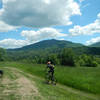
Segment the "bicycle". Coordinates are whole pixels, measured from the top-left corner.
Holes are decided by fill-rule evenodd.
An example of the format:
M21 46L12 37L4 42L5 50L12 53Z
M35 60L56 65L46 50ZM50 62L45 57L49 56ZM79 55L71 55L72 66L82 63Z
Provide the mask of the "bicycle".
M46 73L45 78L47 84L48 84L52 83L50 84L56 85L57 81L57 79L56 79L54 74L51 74L53 73L47 70L46 71L45 75Z

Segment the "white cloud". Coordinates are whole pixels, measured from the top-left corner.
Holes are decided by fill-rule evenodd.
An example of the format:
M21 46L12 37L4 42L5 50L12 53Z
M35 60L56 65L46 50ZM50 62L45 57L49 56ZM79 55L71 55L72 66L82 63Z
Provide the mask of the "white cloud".
M97 16L100 20L100 12Z
M100 37L98 37L94 38L90 39L92 40L86 41L86 45L90 45L95 43L100 42Z
M45 27L46 27L54 25L69 25L73 23L70 21L70 17L73 15L81 15L80 8L80 6L73 0L2 0L3 2L3 7L0 11L0 19L7 23L7 24L17 26L36 27L34 28Z
M6 32L12 30L14 30L19 27L15 27L7 24L2 21L0 21L0 32Z
M0 47L5 48L19 48L28 44L29 43L25 40L21 40L11 39L3 39L5 40L1 40L0 43Z
M81 35L91 35L96 33L100 33L100 12L97 16L97 19L92 23L85 26L82 26L82 27L78 25L74 26L74 28L73 29L69 29L70 35L74 36Z
M36 43L34 42L40 41L44 39L52 39L52 38L56 39L61 37L65 37L68 35L66 34L60 33L59 31L53 28L42 28L44 29L40 29L37 31L32 31L34 30L30 31L22 31L21 35L22 33L22 36L26 37L26 39L32 43Z
M68 35L60 32L58 32L60 31L53 28L41 28L43 29L39 29L38 31L32 31L34 30L28 31L22 31L21 34L24 38L25 36L25 40L21 40L11 39L5 39L0 41L0 47L7 48L19 48L27 45L32 44L45 39L59 39L67 36Z

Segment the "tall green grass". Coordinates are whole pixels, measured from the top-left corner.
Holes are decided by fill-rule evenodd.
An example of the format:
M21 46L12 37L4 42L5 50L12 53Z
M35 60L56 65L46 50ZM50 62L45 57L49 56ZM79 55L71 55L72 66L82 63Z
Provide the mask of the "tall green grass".
M68 68L64 67L63 68L61 67L57 67L56 72L56 76L58 80L58 82L63 84L66 85L70 86L74 88L75 88L89 92L95 93L96 94L100 94L100 68L98 67L99 68L95 68L91 67L93 68L87 67L74 68L66 67Z
M75 67L76 68L72 67L56 66L55 69L55 75L57 79L58 82L65 85L71 86L71 87L86 91L87 92L91 92L95 94L100 94L100 67ZM29 73L43 78L45 74L44 70L45 70L46 65L30 64L25 63L13 62L2 62L1 64L0 62L0 66L3 67L14 67L19 68L24 71Z

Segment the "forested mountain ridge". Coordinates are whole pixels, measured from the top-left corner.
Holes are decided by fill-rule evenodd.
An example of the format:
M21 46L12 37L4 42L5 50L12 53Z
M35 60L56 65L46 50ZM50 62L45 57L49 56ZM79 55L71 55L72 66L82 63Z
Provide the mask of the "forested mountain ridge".
M13 49L8 49L8 51L19 51L22 50L20 51L26 50L24 51L29 50L36 50L40 49L38 50L49 48L65 48L76 47L80 47L85 46L83 44L70 42L71 41L59 40L52 39L50 40L46 40L42 41L29 45L25 46L21 48Z
M98 43L95 43L89 46L92 47L100 47L100 42L96 42Z
M80 63L81 66L81 64L83 65L90 66L94 65L92 66L98 65L94 62L93 61L96 57L100 57L100 47L91 47L85 46L81 44L77 43L73 43L68 41L61 40L57 40L51 39L53 40L46 40L30 45L20 48L16 49L7 49L6 52L6 56L2 57L3 59L6 58L5 60L16 61L22 61L20 62L25 61L35 63L45 63L49 60L51 60L53 63L58 64L65 65L69 65L73 66L77 63ZM89 64L87 63L90 62ZM65 62L67 63L64 63Z
M100 47L93 47L82 45L84 44L69 42L71 41L59 40L52 39L50 40L46 40L38 42L37 43L22 47L23 48L11 49L7 49L7 52L13 54L14 54L14 53L18 55L21 54L19 55L24 55L24 54L28 56L29 53L29 55L31 54L35 56L36 55L41 55L39 54L43 55L40 53L47 53L45 54L52 53L59 53L62 49L67 48L72 48L73 51L77 54L87 54L96 55L100 55Z

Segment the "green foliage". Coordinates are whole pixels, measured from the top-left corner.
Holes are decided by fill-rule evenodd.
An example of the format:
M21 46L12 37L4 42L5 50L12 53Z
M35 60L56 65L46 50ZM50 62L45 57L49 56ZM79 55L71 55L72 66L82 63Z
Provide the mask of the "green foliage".
M94 47L100 47L100 42L97 42L91 45L89 46Z
M98 65L98 64L95 59L96 58L90 55L82 54L84 55L80 55L77 60L76 63L78 63L78 65L83 66L93 67L97 67Z
M50 61L54 64L58 64L56 65L60 64L60 62L57 56L57 54L52 54L48 56L47 61Z
M47 63L48 59L49 60L54 64L60 65L64 65L75 66L75 65L82 66L96 67L99 62L100 62L99 60L95 60L97 55L99 56L100 54L100 48L88 47L84 46L80 44L73 43L68 41L51 40L45 40L47 41L42 41L38 43L27 46L26 46L22 48L11 50L7 50L8 59L6 60L11 61L19 61L37 64L43 64ZM95 57L92 57L93 55ZM92 56L90 56L91 54Z
M95 61L93 61L91 66L96 67L98 66L98 63Z
M64 65L74 66L75 65L74 56L75 56L73 50L71 49L63 49L63 50L60 56L61 58L60 57L61 61L61 64Z
M0 49L0 61L4 61L6 58L6 50L1 48Z
M99 57L95 57L95 61L99 64L100 64L100 57L98 56Z
M16 52L15 51L6 53L8 54L9 61L19 61L31 63L43 64L47 63L48 59L49 60L54 64L61 65L77 66L77 65L79 66L83 66L96 67L99 61L99 60L100 59L96 60L97 57L88 55L86 54L81 54L79 55L74 52L72 51L74 51L73 48L56 49L52 48L52 49L46 48L48 49L33 51L28 51L30 52L26 51L28 52L24 51L20 51Z

